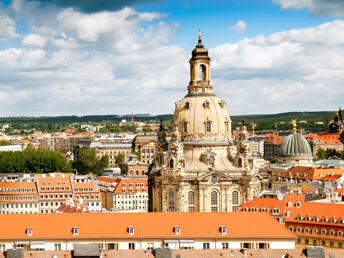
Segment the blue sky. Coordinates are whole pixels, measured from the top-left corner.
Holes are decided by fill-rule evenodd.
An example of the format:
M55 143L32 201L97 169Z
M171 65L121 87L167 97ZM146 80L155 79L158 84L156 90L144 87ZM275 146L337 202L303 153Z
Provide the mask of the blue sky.
M212 0L208 1L136 0L5 0L0 8L0 116L62 115L149 113L154 114L173 113L174 102L184 96L189 78L188 61L190 53L197 42L198 29L201 29L203 41L209 50L212 61L212 78L216 94L227 101L230 115L295 111L332 110L343 104L344 36L344 3L336 0Z

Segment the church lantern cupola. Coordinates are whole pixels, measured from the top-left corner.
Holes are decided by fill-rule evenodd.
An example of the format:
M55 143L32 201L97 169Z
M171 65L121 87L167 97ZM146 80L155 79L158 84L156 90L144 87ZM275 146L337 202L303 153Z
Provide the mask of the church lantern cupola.
M213 93L213 88L211 84L210 77L210 66L211 60L208 55L208 50L203 46L201 38L201 34L199 33L198 43L195 47L192 52L192 56L189 62L190 64L190 81L188 89L190 94L194 94L207 93L205 94Z

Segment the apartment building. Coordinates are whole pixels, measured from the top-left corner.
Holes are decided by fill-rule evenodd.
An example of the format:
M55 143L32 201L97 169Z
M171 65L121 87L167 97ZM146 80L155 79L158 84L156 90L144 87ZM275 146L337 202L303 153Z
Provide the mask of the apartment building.
M40 213L52 213L64 202L68 199L73 198L73 190L70 178L71 174L57 173L52 173L48 174L42 174L37 176L37 186L39 197Z
M90 213L18 214L3 214L0 223L0 245L5 251L11 249L38 250L74 250L76 244L85 244L84 248L91 244L98 249L107 249L130 250L143 250L167 247L171 249L238 249L242 248L259 249L295 249L295 235L290 232L267 214L259 213L197 213L175 213Z
M143 178L123 178L119 179L116 187L113 192L113 210L115 211L132 210L138 212L148 212L148 202L149 198L148 193L148 181L147 177Z
M157 136L156 134L154 135L138 135L134 138L133 142L133 146L134 150L141 153L141 161L146 164L148 165L153 163L154 159L155 151L155 146L157 142Z
M79 176L71 175L71 184L72 184L74 200L76 201L80 201L85 202L89 211L101 211L102 206L101 203L101 196L100 192L95 186L90 179L89 179L85 176Z
M303 248L311 245L316 246L322 246L325 248L337 248L342 249L344 246L344 205L335 203L305 202L298 210L292 213L290 217L286 219L285 225L290 231L298 236L296 247L299 248Z
M0 214L25 213L39 213L39 205L38 194L35 182L13 182L9 180L5 179L0 182Z
M123 178L118 178L98 177L96 181L97 186L101 192L103 208L117 212L122 212L126 211L135 212L148 212L148 181L147 177Z

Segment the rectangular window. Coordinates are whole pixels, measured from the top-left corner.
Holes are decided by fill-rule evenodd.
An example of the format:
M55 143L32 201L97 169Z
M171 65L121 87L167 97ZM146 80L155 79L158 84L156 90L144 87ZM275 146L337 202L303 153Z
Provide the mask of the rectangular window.
M188 130L188 123L186 122L184 122L183 127L183 131L186 133Z
M317 245L317 240L313 240L313 245L317 246L315 245Z
M108 250L118 250L118 243L108 243L108 244L107 247L108 245Z
M309 244L309 239L305 239L305 244Z
M129 243L129 250L135 250L135 243Z
M334 247L334 242L330 242L330 247Z
M339 242L338 244L338 248L342 248L342 243Z
M209 249L210 247L210 243L203 243L203 249Z
M206 123L206 132L211 132L211 123L212 122L208 121Z
M61 250L61 244L57 243L59 244L55 244L55 250L57 251Z
M326 242L323 240L322 242L321 240L321 244L322 246L326 246Z
M229 249L229 243L222 243L222 249Z

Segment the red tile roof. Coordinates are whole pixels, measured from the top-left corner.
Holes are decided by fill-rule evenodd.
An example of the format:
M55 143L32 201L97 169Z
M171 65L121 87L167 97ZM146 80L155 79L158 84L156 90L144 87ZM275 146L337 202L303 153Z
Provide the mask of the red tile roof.
M304 194L298 195L300 194L286 194L284 198L281 200L276 199L278 198L255 198L249 202L245 203L241 205L241 209L238 211L243 211L244 206L245 208L246 206L249 212L252 207L256 207L258 212L262 212L262 208L268 208L268 212L271 213L273 208L277 208L280 210L279 214L284 215L286 215L288 211L292 212L296 209L299 209L295 206L298 201L302 206L304 202L305 198ZM289 208L288 203L289 202L293 203L292 204Z
M119 180L117 185L114 191L114 193L136 193L138 189L141 192L146 191L144 192L148 192L148 179L146 178L123 178ZM139 187L136 186L136 184L139 184ZM130 187L130 184L132 184L132 187ZM140 185L143 184L143 187ZM124 183L125 185L125 186L123 185ZM130 190L131 188L131 192Z
M208 213L204 212L200 213L182 213L174 212L172 213L92 213L76 214L64 213L60 214L56 213L48 214L2 214L0 222L0 239L59 239L63 238L76 239L91 238L95 239L118 238L204 238L212 237L221 238L274 238L293 239L296 237L281 225L268 214L260 213ZM31 227L33 231L32 236L26 236L26 227ZM174 226L179 226L181 230L181 234L177 235L174 232ZM221 234L220 227L226 226L228 233L225 235ZM75 236L72 232L73 227L79 227L79 235ZM134 235L128 235L128 227L134 227Z
M319 180L325 176L327 175L336 174L342 174L344 173L344 169L340 168L320 168L301 166L297 166L290 168L279 175L282 178L290 178L291 176L295 179L310 180Z
M320 181L336 181L343 175L341 174L334 174L332 175L327 175L321 178Z
M64 203L59 207L57 208L55 212L58 213L88 213L89 211L87 206L85 202L69 200Z

